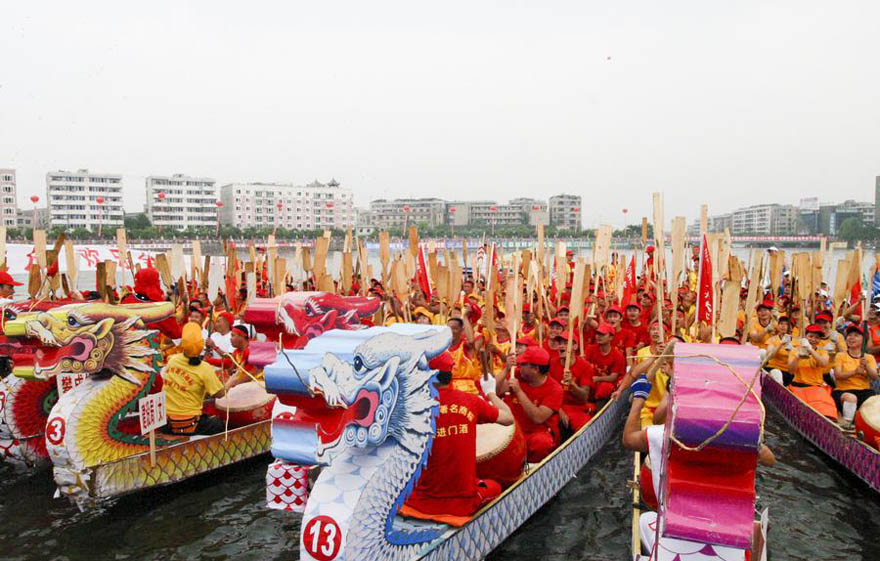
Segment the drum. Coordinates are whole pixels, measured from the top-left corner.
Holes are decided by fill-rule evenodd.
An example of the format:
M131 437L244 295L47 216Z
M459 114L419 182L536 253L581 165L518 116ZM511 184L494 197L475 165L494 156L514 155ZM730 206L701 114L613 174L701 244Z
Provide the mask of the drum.
M855 425L857 433L861 439L871 446L880 449L880 396L872 396L866 400L858 411L855 416Z
M221 420L225 421L228 413L230 427L239 427L270 419L275 395L267 393L262 385L256 382L247 382L235 386L224 396L215 400L217 415Z
M495 423L478 424L476 428L476 447L477 477L484 479L491 479L496 481L504 487L511 485L521 477L526 459L526 443L523 433L515 423L507 426Z

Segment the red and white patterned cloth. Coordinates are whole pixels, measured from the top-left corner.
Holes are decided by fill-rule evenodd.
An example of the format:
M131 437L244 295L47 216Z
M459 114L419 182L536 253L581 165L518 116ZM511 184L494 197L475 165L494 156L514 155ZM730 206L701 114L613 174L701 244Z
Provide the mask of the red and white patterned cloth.
M276 459L268 468L266 479L267 490L266 495L267 507L273 509L297 512L304 512L309 493L308 484L308 477L309 467L284 462Z

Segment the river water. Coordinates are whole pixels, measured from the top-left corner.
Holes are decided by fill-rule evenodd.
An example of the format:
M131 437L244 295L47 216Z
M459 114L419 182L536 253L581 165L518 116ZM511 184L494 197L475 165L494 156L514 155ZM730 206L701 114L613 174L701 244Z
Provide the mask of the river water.
M95 511L80 513L64 499L51 499L54 489L49 471L25 475L7 464L0 465L0 559L17 560L255 560L297 560L299 516L264 509L264 476L269 457L262 457L175 485L126 497ZM880 499L869 488L822 455L792 431L775 412L768 412L767 442L780 460L774 468L760 468L757 480L760 508L770 507L769 547L771 561L805 560L875 561L880 559ZM490 561L521 560L628 560L631 525L630 496L624 482L631 477L632 455L621 448L619 432L563 490L489 556Z

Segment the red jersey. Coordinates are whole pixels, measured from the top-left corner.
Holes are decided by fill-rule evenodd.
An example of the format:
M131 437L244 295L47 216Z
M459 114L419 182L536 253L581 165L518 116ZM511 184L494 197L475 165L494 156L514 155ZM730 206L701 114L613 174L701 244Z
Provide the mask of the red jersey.
M593 387L592 379L595 373L595 368L580 357L576 357L574 361L570 366L572 380L579 386L586 386ZM551 357L550 368L550 376L561 384L564 376L564 361L558 356ZM580 401L569 391L564 390L563 403L573 405L584 405L584 402Z
M634 348L641 344L644 346L650 346L650 339L647 324L644 322L640 322L639 326L634 326L625 320L622 324L623 329L633 333Z
M548 375L542 385L532 386L524 382L520 382L520 387L532 403L536 406L544 405L552 409L554 413L548 420L540 424L536 424L529 418L520 402L514 394L508 394L505 398L505 402L509 405L518 425L527 434L539 431L543 431L549 428L556 432L558 424L558 418L556 413L561 408L563 401L563 392L561 384Z
M625 354L627 349L635 347L635 334L631 331L624 329L622 329L614 334L612 341L612 346Z
M477 494L476 455L476 424L481 423L491 423L498 420L499 410L478 396L445 387L439 389L440 412L436 422L436 431L427 465L421 475L407 504L415 509L428 513L466 516L472 514L481 502Z
M622 352L613 346L608 354L602 354L598 344L594 344L589 346L585 351L587 361L595 367L595 375L603 376L612 374L616 374L618 378L626 372L626 360Z

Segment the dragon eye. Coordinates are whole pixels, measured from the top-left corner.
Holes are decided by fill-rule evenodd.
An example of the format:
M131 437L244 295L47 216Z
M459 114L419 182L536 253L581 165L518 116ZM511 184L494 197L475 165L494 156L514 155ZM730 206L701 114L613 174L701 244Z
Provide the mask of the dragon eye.
M76 327L80 326L80 323L72 316L68 316L67 321L68 326L72 327Z
M362 357L358 356L355 356L353 362L354 369L359 372L364 370L364 363Z
M14 320L17 318L17 314L13 311L9 309L5 310L5 319L8 320Z

